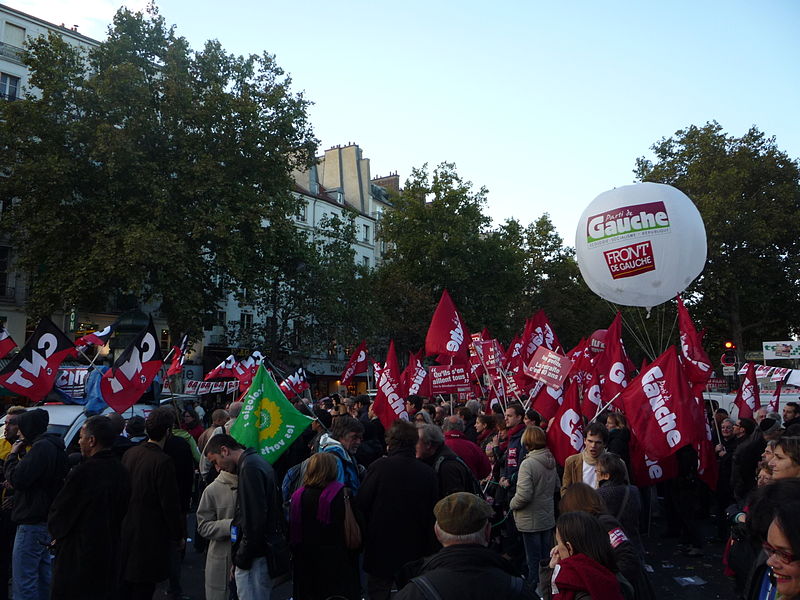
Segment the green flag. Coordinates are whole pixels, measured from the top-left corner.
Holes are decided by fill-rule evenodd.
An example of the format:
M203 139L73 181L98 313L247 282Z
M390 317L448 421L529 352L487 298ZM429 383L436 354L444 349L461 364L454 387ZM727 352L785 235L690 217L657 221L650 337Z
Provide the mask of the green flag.
M231 436L244 446L256 449L260 455L272 464L277 460L280 456L309 425L314 420L302 414L290 403L262 364L258 370L244 399L241 411L230 431Z

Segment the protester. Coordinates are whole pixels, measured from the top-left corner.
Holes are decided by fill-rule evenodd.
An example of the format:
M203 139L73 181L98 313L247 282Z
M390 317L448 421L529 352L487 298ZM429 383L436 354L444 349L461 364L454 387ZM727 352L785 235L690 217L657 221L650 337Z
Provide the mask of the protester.
M320 439L319 452L330 453L337 457L337 481L350 489L355 497L359 492L362 469L356 461L355 456L363 440L364 426L360 421L348 415L342 415L333 420L331 432L322 435Z
M428 424L433 424L433 420L430 414L427 411L423 410L414 415L413 419L415 423Z
M611 411L606 414L605 424L608 431L608 441L606 446L606 450L619 456L623 461L625 466L629 468L630 462L629 446L631 438L631 434L625 416L619 412Z
M12 559L12 584L14 600L40 600L49 596L51 583L51 555L49 550L51 539L47 529L47 518L52 503L59 491L67 473L67 459L63 441L57 433L47 433L49 413L42 409L33 409L17 416L18 438L7 457L5 470L6 478L15 490L11 519L17 526ZM29 442L30 447L21 461L20 452Z
M433 510L436 520L434 531L443 548L433 556L410 568L410 580L394 598L398 600L429 600L436 597L445 600L484 600L488 598L499 598L511 600L532 600L537 597L531 590L526 588L509 562L487 547L491 527L488 520L493 513L492 509L484 500L470 493L460 492L449 495L438 502Z
M196 439L197 443L198 449L203 450L208 440L213 434L214 430L225 425L229 418L229 415L227 411L223 409L215 409L211 415L211 425Z
M769 464L772 469L772 477L776 480L791 478L800 478L800 436L784 436L779 438L775 446L774 454Z
M469 467L476 479L481 480L487 477L491 471L491 466L484 451L475 443L467 438L464 433L465 422L458 416L450 416L445 419L443 429L446 446L455 452L464 462Z
M19 406L10 406L6 412L4 436L0 441L0 485L0 535L0 600L8 600L9 596L8 583L10 581L12 556L16 527L11 517L12 512L14 491L6 477L5 470L7 459L13 445L19 438L19 432L17 422L18 416L26 412L26 408ZM22 458L31 445L27 444L18 449L18 457Z
M170 550L185 544L186 533L185 522L181 512L177 479L173 460L164 452L163 448L175 420L174 410L168 407L159 407L152 411L146 418L147 442L131 448L124 454L122 462L131 475L131 494L128 510L122 524L122 552L123 560L121 597L130 600L151 600L156 584L168 578L170 571Z
M557 522L555 534L556 544L552 551L548 566L541 569L542 590L544 600L555 599L590 598L594 600L622 600L632 594L623 595L623 586L629 589L629 584L616 574L616 565L606 533L598 521L586 512L568 512L560 516Z
M405 402L405 408L408 414L409 418L413 417L415 414L421 410L424 402L423 398L415 394L411 394L406 397Z
M554 496L560 486L555 459L546 445L546 434L540 427L528 426L523 434L522 441L527 452L519 469L516 490L510 502L517 530L521 532L527 563L527 574L526 583L532 590L536 589L539 579L539 562L546 558L553 545L553 529L555 525L555 515Z
M794 425L800 424L800 405L796 402L787 402L784 407L782 415L783 417L783 427L786 429Z
M106 416L109 420L115 434L115 439L112 448L118 459L121 459L124 453L129 449L135 445L129 438L123 435L126 425L125 419L118 412L111 412Z
M525 411L525 415L523 421L527 427L533 426L541 427L542 418L540 414L532 408Z
M577 511L583 511L595 517L607 534L607 540L610 544L613 557L618 570L635 590L635 599L640 600L645 600L653 598L654 594L645 570L643 560L634 546L628 538L618 520L608 513L608 509L597 491L587 484L580 482L570 485L559 502L559 509L562 514Z
M130 440L133 445L137 445L147 440L145 425L145 418L139 415L135 415L127 420L125 431L129 440Z
M474 476L468 466L449 448L445 444L444 434L438 426L425 424L417 426L418 434L418 441L416 447L416 457L434 469L438 482L440 498L459 491L476 491L477 483Z
M800 596L800 503L796 499L792 503L779 506L768 531L766 542L763 547L768 556L767 564L771 569L776 581L778 596L783 600L797 600Z
M476 443L477 437L476 421L479 410L479 403L475 400L469 401L467 406L458 408L457 412L457 416L462 419L463 425L463 437L471 442Z
M769 484L773 482L774 480L772 467L766 462L759 463L757 478L757 488L759 488Z
M78 598L88 600L110 600L117 597L116 591L119 579L121 525L127 510L131 489L130 476L113 450L117 437L117 427L106 416L92 416L82 426L78 443L84 460L70 472L49 511L48 526L55 550L51 599L73 600Z
M382 600L388 597L397 571L406 563L421 558L435 549L435 540L433 536L433 509L439 496L439 487L437 477L432 467L415 458L418 439L417 429L409 422L397 420L386 433L387 456L373 463L368 470L357 500L366 521L364 537L364 570L367 574L367 586L370 600Z
M294 492L291 499L290 526L290 544L293 556L293 599L298 600L325 600L331 597L338 597L350 600L360 600L361 596L359 577L359 548L348 548L345 537L345 498L349 496L349 491L337 480L338 460L331 453L318 453L309 458L302 486Z
M584 429L584 448L582 452L568 457L565 463L561 491L562 496L570 485L576 482L583 482L594 488L597 488L596 466L598 457L604 452L608 439L608 432L605 426L597 422L592 422Z
M721 440L715 447L715 451L718 458L718 472L717 487L715 493L718 515L724 516L726 508L733 502L733 492L731 484L732 468L732 459L740 438L736 437L734 433L734 421L725 417L719 425ZM719 532L725 537L724 525ZM720 521L724 523L724 518Z
M205 600L229 600L231 593L229 577L231 569L230 536L231 526L235 512L238 478L236 474L222 470L217 477L203 491L197 510L197 532L209 541L205 565ZM211 414L213 420L217 412Z
M227 434L217 434L210 439L204 450L206 457L218 470L238 474L238 485L235 515L231 526L232 562L235 568L235 582L239 600L269 600L275 575L269 572L267 557L269 552L268 536L278 530L278 522L281 517L273 468L251 448L245 448Z
M477 418L475 427L478 435L476 443L478 444L485 453L487 447L491 442L493 436L497 433L496 424L496 420L493 415L479 415Z
M752 420L744 418L738 418L734 430L735 434L740 441L733 455L731 480L735 499L741 504L745 502L748 494L755 486L755 476L758 463L766 445L762 435Z
M644 554L644 547L639 531L639 521L641 509L641 497L638 489L630 483L626 466L620 457L610 452L605 452L598 457L596 467L597 478L599 485L597 490L598 494L603 500L609 513L618 521L638 552Z

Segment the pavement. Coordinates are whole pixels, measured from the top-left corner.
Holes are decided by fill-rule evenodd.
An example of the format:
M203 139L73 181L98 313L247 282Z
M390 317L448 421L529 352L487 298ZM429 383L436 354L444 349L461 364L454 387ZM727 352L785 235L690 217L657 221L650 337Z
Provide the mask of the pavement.
M711 538L713 530L710 521L703 524L703 533L707 541L700 556L687 556L679 546L677 539L663 537L658 533L665 528L657 515L650 526L650 535L644 535L645 561L653 570L649 573L655 592L655 597L660 599L673 598L684 600L730 599L735 597L733 585L729 579L723 575L722 556L724 544ZM205 554L196 553L191 543L187 543L187 550L182 572L183 593L193 600L205 599L204 586L204 574ZM291 580L276 587L272 596L273 600L290 600L292 595ZM166 600L166 582L158 587L154 600ZM193 521L189 530L193 532Z

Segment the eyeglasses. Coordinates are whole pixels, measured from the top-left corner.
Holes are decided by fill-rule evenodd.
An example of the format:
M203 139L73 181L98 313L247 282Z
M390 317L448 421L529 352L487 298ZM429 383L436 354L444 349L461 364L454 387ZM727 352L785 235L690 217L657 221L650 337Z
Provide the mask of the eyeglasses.
M798 560L793 554L777 549L767 543L763 543L762 547L768 557L777 556L779 561L785 564L789 564Z

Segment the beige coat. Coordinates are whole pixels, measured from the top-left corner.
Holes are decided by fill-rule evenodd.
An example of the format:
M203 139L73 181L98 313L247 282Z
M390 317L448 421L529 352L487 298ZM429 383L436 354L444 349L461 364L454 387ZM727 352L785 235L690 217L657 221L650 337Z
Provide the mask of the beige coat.
M230 527L234 514L236 502L237 475L222 471L218 476L204 491L200 500L197 512L198 533L209 540L205 571L206 600L225 600L229 599L228 582L231 565Z
M536 532L550 530L555 526L554 507L554 496L559 487L559 479L556 469L556 462L549 449L543 448L527 453L520 466L517 481L516 491L510 503L517 529L522 532Z

